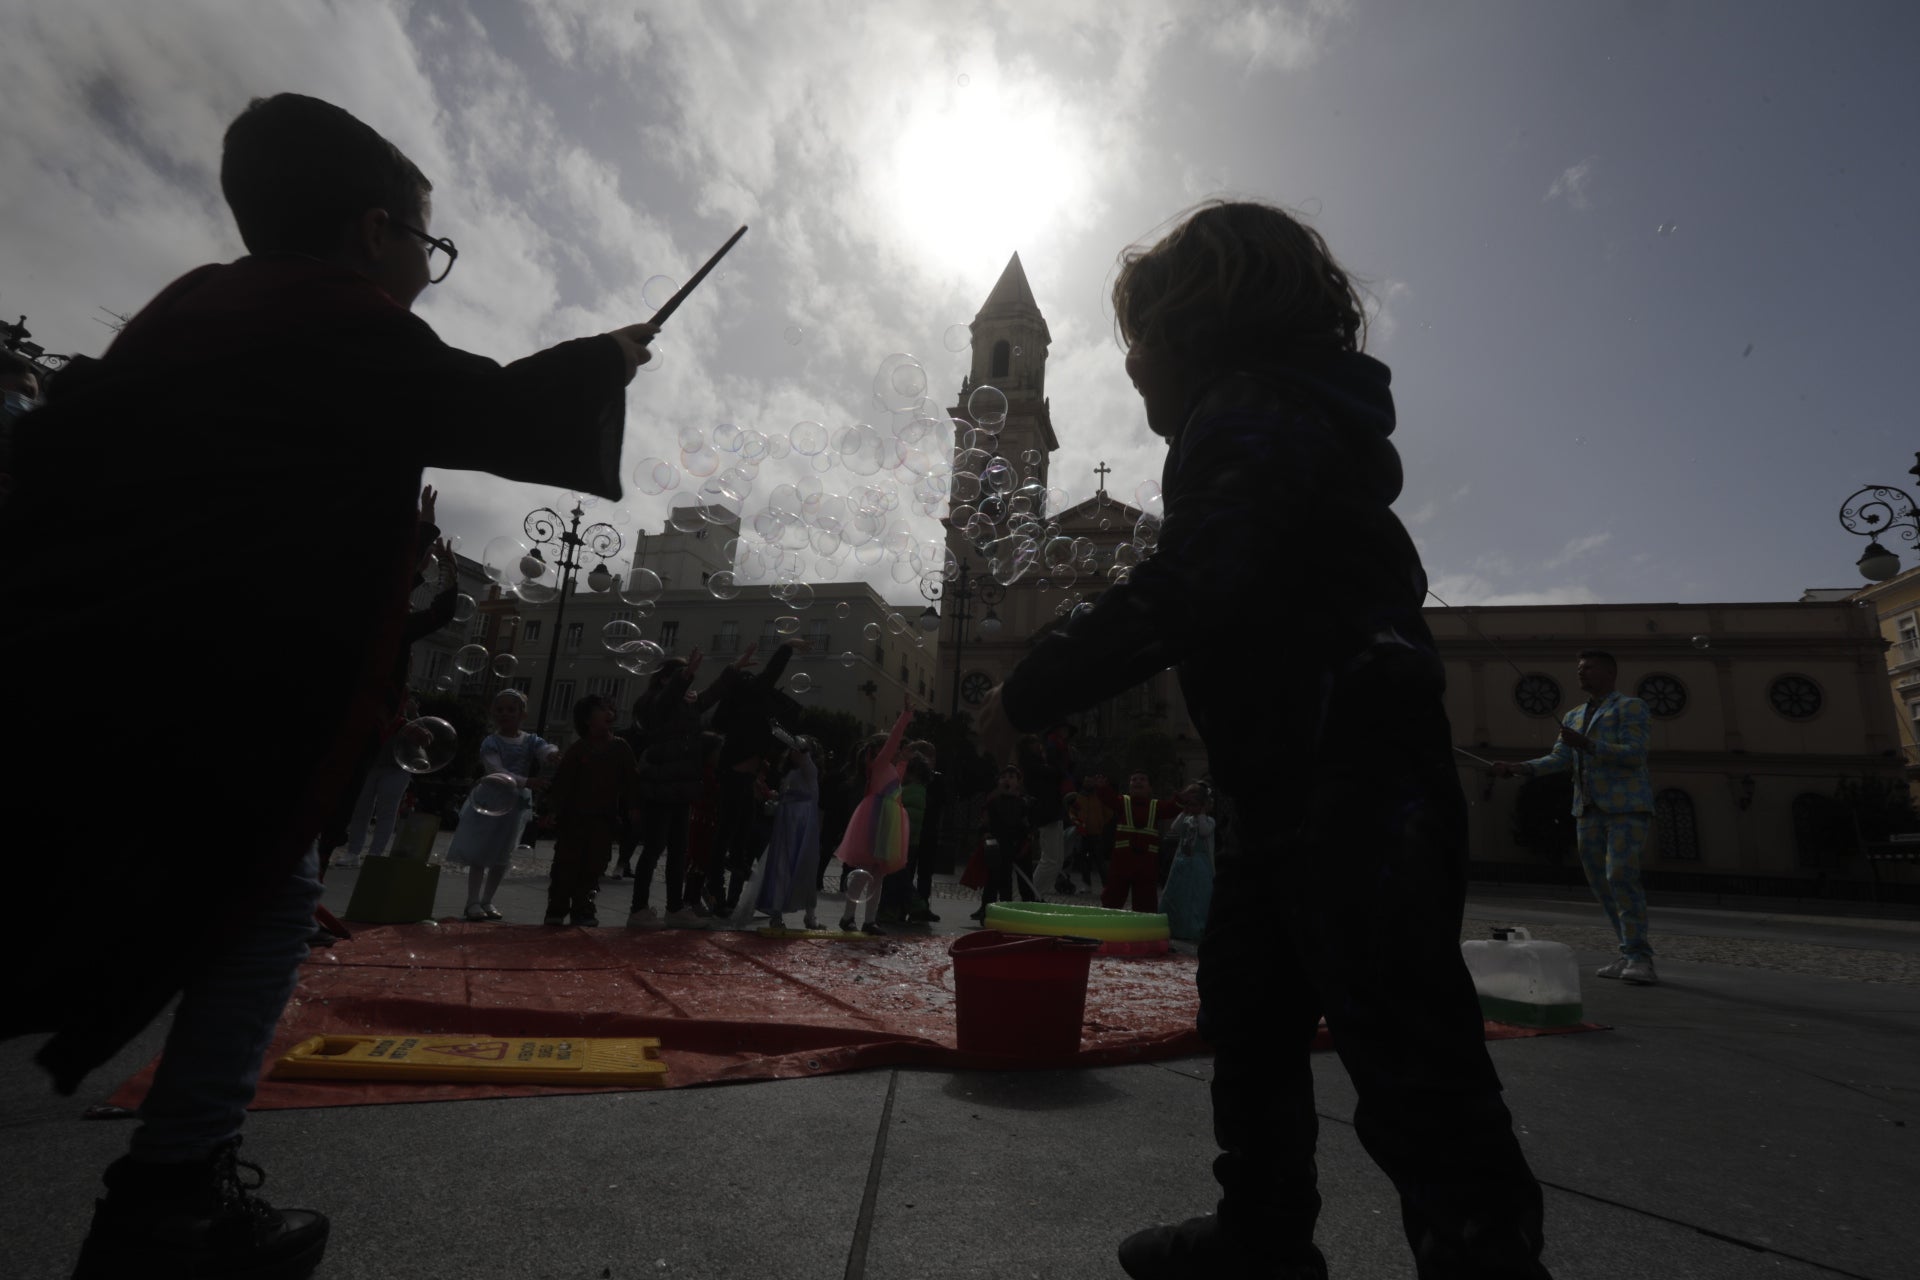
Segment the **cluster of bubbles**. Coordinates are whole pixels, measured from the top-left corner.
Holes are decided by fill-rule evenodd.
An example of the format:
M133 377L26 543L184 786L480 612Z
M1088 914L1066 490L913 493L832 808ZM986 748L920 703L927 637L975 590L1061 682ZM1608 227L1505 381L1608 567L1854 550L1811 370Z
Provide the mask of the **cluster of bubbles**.
M443 768L454 758L458 742L457 732L449 722L439 717L427 716L410 720L393 736L391 749L395 763L409 774L427 774Z
M914 509L930 518L945 513L1004 587L1030 576L1063 594L1062 614L1072 607L1075 587L1099 577L1119 582L1157 545L1163 506L1158 486L1148 481L1134 493L1140 516L1127 542L1105 551L1090 538L1066 536L1057 525L1069 497L1046 482L1045 457L1035 448L1009 458L999 447L1009 408L1005 391L987 384L971 389L963 417L947 417L928 399L928 373L910 353L893 353L882 359L872 380L876 419L833 428L805 419L782 431L765 432L731 422L681 429L677 457L643 457L631 469L633 486L648 496L691 491L674 509L668 524L683 533L740 520L740 534L723 549L733 568L714 575L707 587L718 599L730 599L747 583L771 583L775 596L797 611L812 603L809 581L835 580L851 559L864 569L886 565L895 584L919 586L932 599L960 567L946 541L917 539L908 518ZM535 600L551 596L542 561L520 563L526 553L507 538L487 563L522 568ZM798 455L809 460L813 475L759 491L761 464ZM950 348L964 348L972 339L967 325L954 325L944 339Z
M718 600L733 599L748 585L764 584L787 611L774 622L776 635L797 635L818 583L880 569L893 583L936 601L961 568L947 539L918 537L911 516L946 517L1002 587L1025 581L1052 594L1055 614L1064 617L1109 582L1123 582L1158 543L1164 504L1157 483L1143 482L1133 494L1136 517L1101 490L1098 529L1120 535L1096 540L1063 532L1059 520L1070 505L1067 493L1046 481L1046 457L1036 448L1009 457L1000 440L1010 412L1007 393L991 384L972 387L961 417L950 417L930 400L928 372L914 356L898 351L880 360L872 381L873 420L834 427L809 419L770 432L729 421L681 428L673 456L647 456L632 464L628 479L645 496L677 494L668 527L689 534L712 526L737 532L721 549L729 568L710 574L705 589ZM626 573L590 573L581 580L586 589L614 596L631 611L603 631L602 643L625 671L646 676L665 655L634 620L649 614L664 589L659 575L643 566ZM502 591L530 604L547 604L559 595L559 572L540 547L512 534L490 540L481 557L486 574ZM887 631L923 648L926 638L905 614L891 610L882 623L867 624L866 639L877 642ZM763 486L763 465L797 457L808 463L802 478ZM485 647L471 644L455 655L459 671L477 675L489 661ZM945 332L944 345L957 352L972 343L970 327L956 323ZM563 494L562 508L595 506L594 497ZM787 681L789 692L805 693L813 677L798 673ZM492 659L496 675L507 675L515 659L505 652ZM837 656L849 668L858 658L847 650ZM844 600L835 615L849 616Z

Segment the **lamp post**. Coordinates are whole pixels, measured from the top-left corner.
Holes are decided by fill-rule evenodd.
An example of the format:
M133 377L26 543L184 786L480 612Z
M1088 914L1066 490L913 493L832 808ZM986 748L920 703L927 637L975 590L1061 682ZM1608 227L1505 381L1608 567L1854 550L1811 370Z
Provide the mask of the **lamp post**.
M1899 557L1877 540L1880 534L1899 529L1902 541L1910 545L1920 539L1920 514L1916 513L1914 499L1903 490L1890 486L1870 486L1853 493L1839 511L1840 524L1850 532L1869 539L1869 544L1856 564L1863 577L1872 582L1888 580L1900 571ZM1920 479L1920 453L1916 453L1916 464L1908 473Z
M950 599L955 606L951 612L954 619L954 672L950 714L958 717L963 676L962 663L967 637L967 625L972 619L970 603L978 598L987 608L980 622L980 632L990 638L1000 630L1002 624L993 608L1006 597L1006 589L985 573L972 571L969 560L963 558L958 561L958 572L954 576L923 580L920 587L922 595L932 603ZM931 632L937 631L941 615L930 603L919 618L920 627Z
M522 582L518 591L525 601L527 585L544 579L551 570L541 548L549 549L557 559L558 595L553 635L549 647L549 659L534 733L544 736L548 719L549 703L557 667L565 607L583 549L601 562L589 573L589 585L597 592L604 592L615 578L604 562L619 553L622 545L621 534L610 524L596 523L581 529L584 507L577 500L571 513L571 521L553 509L544 507L527 514L523 527L533 547L520 561Z

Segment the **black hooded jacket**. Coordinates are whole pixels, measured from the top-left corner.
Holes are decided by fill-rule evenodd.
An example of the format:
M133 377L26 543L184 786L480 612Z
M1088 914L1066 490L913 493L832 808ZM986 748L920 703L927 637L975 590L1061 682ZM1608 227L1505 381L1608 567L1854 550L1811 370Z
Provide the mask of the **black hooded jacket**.
M1328 748L1326 709L1339 682L1393 672L1411 697L1437 698L1443 686L1438 658L1420 611L1427 584L1416 550L1390 506L1401 490L1402 470L1389 437L1396 423L1387 366L1361 353L1330 352L1267 370L1229 375L1203 389L1170 445L1162 479L1166 514L1156 550L1077 621L1042 640L1004 684L1003 709L1017 729L1039 730L1173 667L1221 788L1248 798L1275 796ZM1378 667L1369 656L1387 651L1404 656Z

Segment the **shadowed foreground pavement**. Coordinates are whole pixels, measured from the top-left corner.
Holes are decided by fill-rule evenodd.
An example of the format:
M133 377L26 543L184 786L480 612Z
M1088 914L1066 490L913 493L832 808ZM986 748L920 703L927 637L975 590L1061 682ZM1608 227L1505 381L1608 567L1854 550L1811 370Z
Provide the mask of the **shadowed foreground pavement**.
M1113 1248L1130 1229L1212 1207L1207 1059L1078 1071L1005 1073L884 1070L801 1080L639 1093L256 1113L242 1154L266 1166L268 1199L330 1213L335 1231L320 1277L1004 1277L1121 1277ZM1894 1280L1914 1275L1920 1119L1920 922L1662 905L1651 916L1663 985L1645 989L1585 978L1586 1015L1613 1031L1489 1043L1528 1156L1546 1187L1548 1265L1561 1280L1858 1276ZM36 1040L0 1043L0 1275L65 1276L87 1224L101 1169L124 1148L130 1124L78 1119L158 1050L164 1020L71 1099L55 1098L30 1060ZM1323 1212L1318 1237L1336 1278L1412 1277L1393 1192L1353 1138L1353 1092L1336 1057L1318 1054ZM1531 897L1488 890L1469 903L1468 937L1500 919L1574 946L1587 973L1609 958L1598 908L1570 893ZM497 900L512 920L538 920L545 880L532 868L511 877ZM939 932L957 932L969 907L942 884ZM601 919L623 921L629 884L608 882ZM444 878L436 912L452 915L465 898L452 876ZM344 907L354 873L334 873L326 902Z

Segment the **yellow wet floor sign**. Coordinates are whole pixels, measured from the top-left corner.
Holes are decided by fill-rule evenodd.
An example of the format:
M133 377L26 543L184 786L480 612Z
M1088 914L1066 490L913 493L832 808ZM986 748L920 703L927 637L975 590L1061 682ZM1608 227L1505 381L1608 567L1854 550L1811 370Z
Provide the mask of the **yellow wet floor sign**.
M524 1039L465 1036L315 1036L296 1045L276 1063L271 1074L275 1079L408 1080L456 1083L603 1084L645 1087L664 1085L668 1066L659 1058L660 1041L655 1038Z

